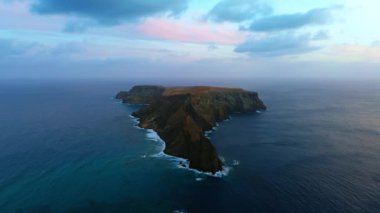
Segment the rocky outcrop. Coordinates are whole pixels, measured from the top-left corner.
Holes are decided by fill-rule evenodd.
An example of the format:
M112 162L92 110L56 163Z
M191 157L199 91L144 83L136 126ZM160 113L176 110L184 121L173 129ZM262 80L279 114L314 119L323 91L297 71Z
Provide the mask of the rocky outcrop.
M116 97L124 102L132 104L149 104L132 114L139 119L139 126L143 128L152 129L165 141L166 145L164 152L167 154L183 158L188 159L190 167L201 171L214 173L222 170L222 163L214 147L208 138L205 137L205 131L212 130L216 123L225 119L232 113L237 112L255 112L258 110L264 110L267 108L259 98L257 93L235 88L207 87L169 87L167 88L159 86L135 86L128 92L119 92Z
M162 94L165 90L165 88L161 86L152 86L146 85L148 86L135 86L129 91L128 92L124 91L119 92L116 96L116 98L121 100L124 102L132 104L149 104L158 100L162 95Z

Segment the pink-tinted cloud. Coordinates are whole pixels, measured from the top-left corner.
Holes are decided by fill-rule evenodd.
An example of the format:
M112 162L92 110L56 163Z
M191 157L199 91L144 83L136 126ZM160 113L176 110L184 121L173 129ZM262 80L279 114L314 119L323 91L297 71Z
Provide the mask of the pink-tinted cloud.
M184 23L180 21L176 20L164 19L157 19L150 18L138 27L138 31L149 37L154 38L183 42L200 43L210 43L231 45L235 45L245 40L248 34L245 32L240 32L235 30L233 26L225 24L214 25L209 23Z

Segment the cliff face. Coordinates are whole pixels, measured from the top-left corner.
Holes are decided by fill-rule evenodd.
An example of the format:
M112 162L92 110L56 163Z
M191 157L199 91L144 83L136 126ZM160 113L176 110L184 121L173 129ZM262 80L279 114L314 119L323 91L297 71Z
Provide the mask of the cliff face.
M115 97L125 102L135 104L150 104L133 113L134 116L139 118L139 127L155 130L161 138L165 141L166 145L164 152L167 154L183 158L188 159L190 163L189 167L202 171L214 173L222 170L222 164L214 147L208 138L205 137L205 131L209 131L219 121L226 119L230 113L237 112L254 112L257 110L265 110L266 108L262 101L258 98L258 94L254 92L245 91L241 89L209 87L180 87L168 88L157 86L135 86L128 92L121 92Z

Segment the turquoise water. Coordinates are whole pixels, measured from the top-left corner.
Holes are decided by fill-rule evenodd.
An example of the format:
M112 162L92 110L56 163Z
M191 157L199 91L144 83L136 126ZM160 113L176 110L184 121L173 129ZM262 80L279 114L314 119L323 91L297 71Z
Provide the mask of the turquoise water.
M138 107L121 104L112 98L120 89L128 89L134 83L118 82L71 81L41 82L9 81L0 83L0 212L215 212L377 212L380 206L380 84L373 82L276 82L272 81L252 82L213 82L218 85L237 86L258 91L269 108L265 113L244 115L236 114L228 121L221 123L216 131L210 135L217 149L231 170L227 177L215 178L178 168L175 160L151 156L161 151L161 144L148 138L145 130L135 128L133 119L128 116Z

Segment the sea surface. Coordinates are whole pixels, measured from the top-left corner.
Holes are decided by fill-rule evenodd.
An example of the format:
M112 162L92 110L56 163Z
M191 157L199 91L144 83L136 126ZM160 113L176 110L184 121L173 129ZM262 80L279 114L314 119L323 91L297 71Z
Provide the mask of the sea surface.
M168 85L210 84L224 86L236 86L257 91L268 107L265 113L233 114L228 121L221 122L216 130L209 135L229 170L228 176L217 178L179 168L176 159L156 156L162 150L162 143L151 139L145 130L136 128L130 114L140 107L123 104L113 98L119 90L128 90L132 85L147 82L131 81L21 81L13 80L0 82L0 212L216 212L332 212L380 212L380 83L375 81L320 81L304 80L282 81L266 79L261 81L163 82Z

